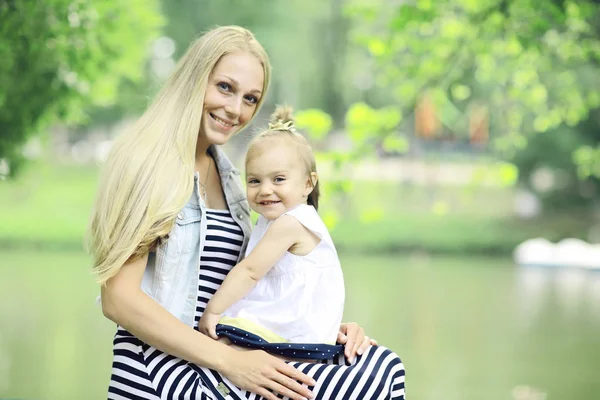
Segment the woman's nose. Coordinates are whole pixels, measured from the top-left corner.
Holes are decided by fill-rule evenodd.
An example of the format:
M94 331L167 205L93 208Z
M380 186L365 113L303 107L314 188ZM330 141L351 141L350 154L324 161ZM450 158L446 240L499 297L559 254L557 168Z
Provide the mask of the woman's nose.
M237 119L240 115L241 114L242 102L242 98L237 96L233 96L229 98L227 103L226 103L224 108L226 113L227 113L229 118Z

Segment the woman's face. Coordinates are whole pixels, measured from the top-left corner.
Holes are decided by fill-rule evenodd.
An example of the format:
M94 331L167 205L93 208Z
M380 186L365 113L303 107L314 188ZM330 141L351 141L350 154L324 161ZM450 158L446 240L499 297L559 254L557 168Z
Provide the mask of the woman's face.
M224 144L234 134L243 128L252 118L255 112L259 99L264 95L263 91L264 76L263 67L257 58L249 52L235 52L223 56L215 66L208 79L208 84L204 100L204 107L199 139L203 139L210 144Z

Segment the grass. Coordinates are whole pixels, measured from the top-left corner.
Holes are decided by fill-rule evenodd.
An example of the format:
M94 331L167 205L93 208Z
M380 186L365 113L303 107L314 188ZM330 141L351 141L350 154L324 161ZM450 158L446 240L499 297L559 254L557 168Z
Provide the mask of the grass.
M589 220L583 216L574 218L563 213L527 221L517 220L512 215L513 192L508 189L473 187L429 187L390 183L354 182L352 189L343 195L324 194L320 213L332 228L331 232L337 246L345 251L394 252L409 250L422 250L435 253L473 253L507 255L519 243L529 238L541 236L554 241L567 237L584 237L589 228ZM0 247L8 248L61 249L82 249L84 235L97 184L98 172L96 167L52 164L33 165L18 181L0 181Z
M50 247L55 246L81 248L82 238L84 234L97 183L97 168L89 167L50 165L45 164L31 167L19 180L0 182L0 242L4 244L38 246Z

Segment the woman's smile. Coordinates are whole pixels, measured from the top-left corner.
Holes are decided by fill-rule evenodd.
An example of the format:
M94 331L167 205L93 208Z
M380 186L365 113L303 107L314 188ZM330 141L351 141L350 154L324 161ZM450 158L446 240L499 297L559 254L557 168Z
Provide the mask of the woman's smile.
M233 123L218 117L212 113L208 112L210 113L208 113L216 129L223 132L224 133L229 133L239 124Z

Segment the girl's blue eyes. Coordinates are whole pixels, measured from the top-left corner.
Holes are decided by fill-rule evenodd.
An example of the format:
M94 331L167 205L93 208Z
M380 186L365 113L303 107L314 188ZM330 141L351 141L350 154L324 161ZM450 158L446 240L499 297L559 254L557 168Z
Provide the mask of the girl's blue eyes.
M219 82L218 84L217 82L217 87L221 90L225 92L231 92L233 87L229 84L225 82ZM246 95L248 96L244 96L244 99L251 104L255 104L258 102L258 98L256 96L250 95Z
M248 181L248 184L259 184L260 182L259 180L253 179ZM277 177L273 180L276 182L282 182L286 180L285 178L281 177Z

